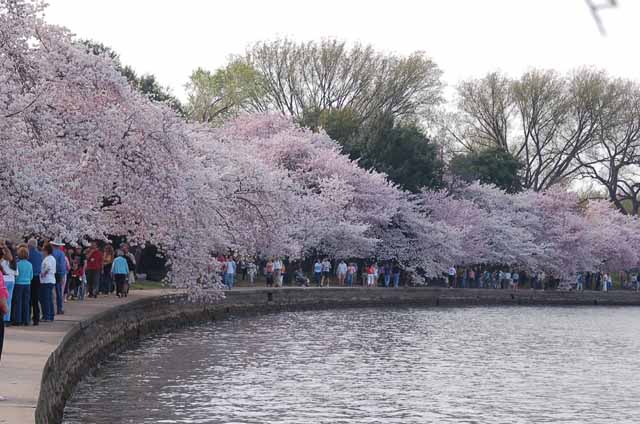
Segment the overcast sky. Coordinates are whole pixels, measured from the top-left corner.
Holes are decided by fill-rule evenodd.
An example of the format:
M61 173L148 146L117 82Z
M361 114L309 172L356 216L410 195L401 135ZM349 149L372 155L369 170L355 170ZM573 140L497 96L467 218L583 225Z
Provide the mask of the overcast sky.
M582 65L594 65L607 69L611 74L640 79L640 57L638 53L640 0L619 0L619 8L601 12L608 35L601 36L584 0L325 0L321 2L301 0L236 0L228 1L184 0L49 0L48 22L65 26L80 37L100 41L116 50L123 61L140 73L153 73L178 96L184 100L184 86L192 70L199 66L212 70L225 64L228 55L241 52L252 42L284 36L305 41L331 37L372 44L379 50L404 54L417 50L426 51L444 71L444 79L451 86L461 79L499 69L514 75L532 67L551 67L564 71Z

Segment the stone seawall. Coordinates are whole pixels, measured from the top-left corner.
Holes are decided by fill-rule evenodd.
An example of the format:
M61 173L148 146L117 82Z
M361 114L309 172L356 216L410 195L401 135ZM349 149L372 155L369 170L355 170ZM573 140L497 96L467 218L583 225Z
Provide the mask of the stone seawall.
M234 315L252 315L281 311L395 305L406 305L440 307L494 305L575 305L640 306L640 294L633 292L585 293L523 290L516 292L500 290L405 288L401 289L285 288L281 289L243 289L227 292L224 301L214 304L191 304L183 294L171 294L145 298L115 307L76 324L66 335L58 347L50 356L44 368L35 416L36 424L52 424L61 422L65 405L77 383L110 355L121 350L147 336L198 323L222 319Z

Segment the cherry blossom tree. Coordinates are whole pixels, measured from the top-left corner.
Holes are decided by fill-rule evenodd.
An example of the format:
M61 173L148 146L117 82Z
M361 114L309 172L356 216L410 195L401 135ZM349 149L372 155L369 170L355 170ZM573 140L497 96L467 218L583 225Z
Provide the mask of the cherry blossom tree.
M311 254L396 260L409 271L436 277L453 264L492 263L543 271L564 278L579 270L631 268L638 265L638 220L618 214L604 203L594 202L582 209L574 195L562 190L508 194L496 188L476 183L440 192L407 193L390 183L385 175L365 169L342 153L340 146L325 134L302 129L289 118L273 114L242 115L217 128L186 122L166 105L154 102L133 90L109 57L91 54L75 44L67 30L44 23L42 3L24 0L0 0L0 188L0 237L17 239L32 234L71 241L121 235L133 243L154 243L169 257L171 283L199 298L220 296L215 254L231 250L242 253L303 258Z

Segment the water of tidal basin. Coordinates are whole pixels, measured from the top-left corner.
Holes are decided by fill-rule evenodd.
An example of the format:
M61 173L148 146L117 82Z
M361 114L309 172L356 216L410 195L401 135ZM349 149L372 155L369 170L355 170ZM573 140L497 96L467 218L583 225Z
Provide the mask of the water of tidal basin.
M65 411L64 423L471 423L640 423L640 308L576 307L480 307L441 309L374 308L277 314L229 320L145 340L135 348L114 358L78 386Z

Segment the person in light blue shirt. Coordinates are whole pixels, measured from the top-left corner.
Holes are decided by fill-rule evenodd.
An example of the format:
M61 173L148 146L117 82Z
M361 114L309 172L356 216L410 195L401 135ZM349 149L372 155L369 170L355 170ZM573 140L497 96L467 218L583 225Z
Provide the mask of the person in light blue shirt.
M228 261L226 262L225 279L225 285L230 289L232 289L234 285L235 276L236 270L236 263L233 258L234 257L230 257Z
M15 308L14 323L19 326L21 325L25 326L29 325L30 307L31 282L33 277L33 269L32 265L28 260L29 253L26 246L23 246L18 249L18 256L19 260L17 264L17 274L15 281L14 297L15 299Z
M319 259L317 259L314 265L314 280L316 284L316 286L320 287L322 280L322 272L323 268L322 264Z
M128 293L129 284L128 283L129 267L126 259L122 250L117 250L116 257L113 262L111 269L111 273L116 284L116 295L119 297L127 297Z

